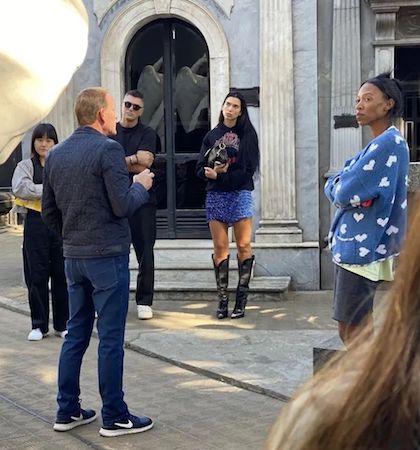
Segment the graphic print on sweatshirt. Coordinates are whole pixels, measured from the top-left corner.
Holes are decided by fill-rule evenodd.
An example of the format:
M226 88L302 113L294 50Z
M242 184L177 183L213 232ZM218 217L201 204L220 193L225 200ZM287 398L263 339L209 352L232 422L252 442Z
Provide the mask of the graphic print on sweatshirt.
M325 192L330 201L337 209L328 238L334 261L338 263L364 265L390 258L399 252L405 232L406 224L407 192L407 181L409 160L407 143L395 127L390 127L377 137L363 150L353 158L347 161L342 171L328 180L325 186Z
M238 156L240 143L240 139L238 135L232 131L228 131L215 141L215 146L218 146L223 143L226 147L227 153L229 158L228 163L231 164L235 162Z

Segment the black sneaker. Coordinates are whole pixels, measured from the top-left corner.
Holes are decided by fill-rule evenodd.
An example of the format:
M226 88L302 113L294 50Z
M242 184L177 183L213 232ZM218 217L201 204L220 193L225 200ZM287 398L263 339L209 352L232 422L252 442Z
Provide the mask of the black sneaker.
M79 416L70 416L70 418L62 420L57 419L53 427L54 431L68 431L74 428L79 426L88 424L95 420L97 416L96 412L94 410L88 409L87 410L81 409Z
M154 426L152 419L146 416L136 416L129 414L128 418L122 422L115 422L109 426L104 426L100 429L99 434L105 437L114 437L123 435L143 432L150 429Z

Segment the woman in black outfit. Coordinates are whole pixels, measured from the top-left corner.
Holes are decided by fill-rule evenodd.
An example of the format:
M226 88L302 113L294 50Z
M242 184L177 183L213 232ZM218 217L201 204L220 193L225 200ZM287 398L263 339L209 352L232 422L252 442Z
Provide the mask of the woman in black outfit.
M236 302L230 318L240 318L244 316L254 258L251 247L253 204L251 192L254 188L253 177L259 163L259 150L257 134L249 118L246 102L242 95L236 92L230 92L224 100L220 114L218 126L208 132L204 139L196 170L199 177L207 181L206 194L206 211L213 242L214 252L212 256L216 279L219 304L217 311L217 318L222 319L228 317L228 294L229 248L228 227L233 226L237 251L239 274L239 281L236 292ZM209 164L208 158L209 150L215 147L224 148L227 152L228 161L221 164Z
M53 320L55 334L63 338L67 335L66 324L69 316L67 286L64 271L64 263L61 238L54 232L48 229L42 220L41 215L42 179L45 160L48 153L58 141L56 131L52 124L43 123L36 126L32 134L31 145L31 158L21 161L17 166L13 175L12 184L12 189L16 199L15 211L24 214L24 227L23 256L25 280L28 290L29 303L31 312L32 329L28 335L28 340L33 341L41 340L47 335L49 327L49 295L48 282L51 277L51 289Z

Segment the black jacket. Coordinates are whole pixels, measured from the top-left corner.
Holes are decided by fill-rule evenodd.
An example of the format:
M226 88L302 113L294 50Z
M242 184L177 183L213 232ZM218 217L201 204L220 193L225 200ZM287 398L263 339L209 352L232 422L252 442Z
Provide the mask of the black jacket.
M47 158L44 170L42 206L42 217L47 226L62 234L64 257L85 258L116 256L129 253L130 235L127 217L131 216L134 211L148 201L149 196L145 187L135 182L131 186L124 156L124 151L121 145L103 135L91 127L80 127L70 137L54 147Z

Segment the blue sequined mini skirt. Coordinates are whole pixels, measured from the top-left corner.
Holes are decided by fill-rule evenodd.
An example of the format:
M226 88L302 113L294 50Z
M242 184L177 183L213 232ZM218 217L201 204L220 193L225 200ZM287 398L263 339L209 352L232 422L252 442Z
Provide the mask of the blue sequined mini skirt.
M206 209L207 221L214 220L226 223L230 225L242 219L252 217L253 215L253 201L251 191L247 190L241 190L237 191L208 191L206 197Z

